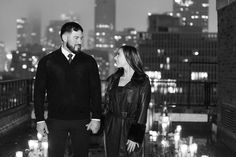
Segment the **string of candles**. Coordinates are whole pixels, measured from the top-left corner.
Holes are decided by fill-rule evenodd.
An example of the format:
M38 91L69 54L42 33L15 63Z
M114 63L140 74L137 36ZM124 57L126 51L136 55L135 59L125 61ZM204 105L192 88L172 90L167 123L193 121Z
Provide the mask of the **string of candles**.
M193 143L193 137L191 136L189 136L187 142L186 141L183 137L182 139L181 136L182 129L181 125L177 125L176 128L172 134L170 131L170 127L171 121L169 116L168 113L166 105L164 105L163 108L162 112L159 118L158 129L158 131L154 131L150 130L149 132L150 136L150 141L160 143L156 145L160 145L162 149L162 152L168 152L167 149L171 151L173 147L173 151L174 157L197 157L197 155L198 145L195 143ZM200 157L208 157L207 155L203 155Z
M43 137L39 132L37 135L37 140L29 140L28 143L29 149L27 149L23 152L24 151L17 151L15 157L48 157L48 146L47 137Z

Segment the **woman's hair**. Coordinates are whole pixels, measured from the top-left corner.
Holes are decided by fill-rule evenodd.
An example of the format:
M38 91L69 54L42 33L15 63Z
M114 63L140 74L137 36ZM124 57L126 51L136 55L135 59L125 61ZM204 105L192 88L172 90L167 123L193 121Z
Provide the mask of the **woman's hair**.
M122 49L125 56L126 60L128 63L132 68L132 69L140 75L146 74L145 73L143 69L143 64L139 54L136 48L132 46L126 45L124 45L122 46L118 49Z
M68 22L64 24L61 28L60 35L62 39L62 35L66 32L70 32L69 33L73 31L71 30L76 31L81 30L79 31L83 32L83 30L82 26L75 22Z

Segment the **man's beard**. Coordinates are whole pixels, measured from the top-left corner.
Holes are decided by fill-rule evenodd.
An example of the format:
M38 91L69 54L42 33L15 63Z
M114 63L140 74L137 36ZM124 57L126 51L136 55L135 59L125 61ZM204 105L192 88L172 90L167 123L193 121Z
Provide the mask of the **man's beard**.
M73 53L76 54L80 52L81 50L81 44L78 44L73 47L73 46L68 43L66 43L66 47ZM78 46L78 47L76 51L75 47Z

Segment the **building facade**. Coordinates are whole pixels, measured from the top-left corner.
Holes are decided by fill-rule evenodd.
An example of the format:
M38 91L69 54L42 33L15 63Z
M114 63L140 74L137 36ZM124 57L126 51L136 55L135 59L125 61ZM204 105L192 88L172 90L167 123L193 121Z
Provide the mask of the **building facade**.
M187 33L179 32L175 33L161 32L155 33L139 33L139 49L142 60L144 64L145 70L149 75L152 81L152 90L156 95L156 103L161 104L165 101L169 105L179 105L184 107L189 106L203 106L207 105L212 106L216 105L217 88L216 90L218 66L217 61L217 33Z
M219 44L218 48L219 68L219 93L218 110L218 114L217 118L218 120L217 124L218 128L218 134L219 140L228 146L231 150L235 152L236 138L236 117L235 119L236 111L236 77L235 79L236 73L236 48L235 50L236 40L235 34L236 30L236 25L235 21L236 17L235 11L236 11L236 0L217 0L218 25L218 36Z
M138 42L137 41L137 31L133 28L126 28L122 31L116 32L114 37L115 41L115 47L117 48L121 46L126 44L127 45L131 45L135 47L136 47Z
M116 1L114 0L95 0L95 24L94 28L95 32L95 48L100 49L106 50L113 49L114 47L114 38L115 32L116 10Z
M209 8L209 0L173 0L173 16L176 16L181 18L183 25L192 26L197 26L202 28L202 32L208 32L208 26Z

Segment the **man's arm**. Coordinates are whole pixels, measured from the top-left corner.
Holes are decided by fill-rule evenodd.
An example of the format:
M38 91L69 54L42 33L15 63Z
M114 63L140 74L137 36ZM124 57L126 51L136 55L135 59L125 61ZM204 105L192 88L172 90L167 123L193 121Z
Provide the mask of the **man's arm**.
M90 110L92 113L92 119L89 124L85 125L87 126L87 130L91 130L93 133L97 133L99 131L100 127L101 109L101 83L99 75L98 68L96 61L93 58L92 60L89 73L90 95L91 100L90 101Z
M37 123L39 121L44 121L44 105L46 89L46 67L45 60L43 57L43 59L39 61L37 70L36 75L34 86L34 106L36 119Z
M90 107L92 114L92 119L100 119L101 117L101 83L99 75L98 68L96 61L93 58L92 61L89 73L90 91L90 99L91 97L90 103Z

